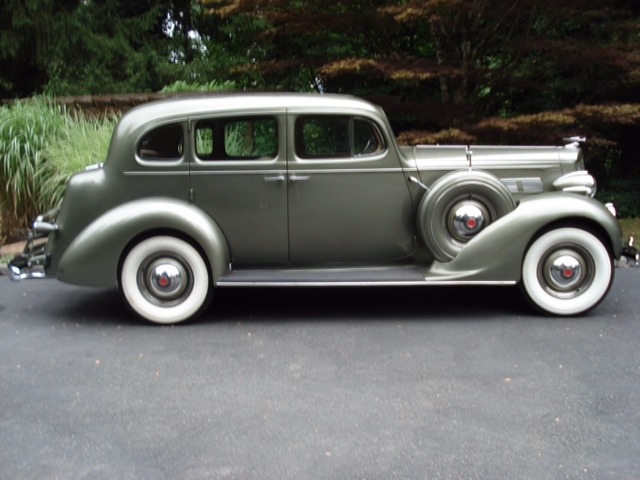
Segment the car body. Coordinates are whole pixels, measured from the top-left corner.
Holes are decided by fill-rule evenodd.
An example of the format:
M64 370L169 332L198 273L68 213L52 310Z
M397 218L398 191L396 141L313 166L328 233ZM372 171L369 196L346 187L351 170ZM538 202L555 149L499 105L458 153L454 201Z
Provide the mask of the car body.
M238 286L398 285L465 284L521 285L526 297L542 312L570 316L588 311L606 295L613 278L613 262L622 247L620 227L608 208L592 198L596 182L585 170L579 143L573 139L567 145L541 147L397 146L385 113L378 107L351 95L277 94L234 94L172 99L146 104L127 112L115 127L106 162L71 177L61 207L37 219L26 252L10 264L14 279L45 275L73 284L120 288L126 303L140 316L157 323L176 323L196 317L208 306L214 288Z

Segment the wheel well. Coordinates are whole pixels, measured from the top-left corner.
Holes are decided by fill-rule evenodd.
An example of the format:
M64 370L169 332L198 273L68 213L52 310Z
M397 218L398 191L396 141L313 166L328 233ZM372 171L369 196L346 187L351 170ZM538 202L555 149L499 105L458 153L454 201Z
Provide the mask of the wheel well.
M582 218L565 218L546 225L537 231L530 240L525 251L526 252L534 241L546 233L559 228L578 228L586 231L597 237L603 244L606 248L611 258L615 260L614 255L614 249L609 236L604 229L598 223L588 219Z
M179 230L166 228L164 229L155 229L142 232L137 235L130 240L122 251L118 261L117 275L118 285L120 282L121 272L124 261L129 252L139 243L150 238L158 236L172 236L188 243L195 248L205 261L208 270L209 278L213 281L212 269L211 264L211 260L206 253L200 244L192 237Z

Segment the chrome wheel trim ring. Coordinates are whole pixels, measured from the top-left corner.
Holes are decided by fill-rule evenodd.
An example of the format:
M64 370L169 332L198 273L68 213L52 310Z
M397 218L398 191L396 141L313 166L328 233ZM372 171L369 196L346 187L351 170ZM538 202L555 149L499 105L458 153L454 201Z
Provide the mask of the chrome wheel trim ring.
M178 255L167 253L162 253L150 256L142 262L138 271L137 282L141 294L151 303L158 306L167 307L178 305L188 298L193 288L193 274L186 261Z
M595 268L594 261L587 251L577 245L566 245L555 247L547 252L539 262L538 281L547 293L557 298L564 299L576 297L586 290L593 283Z
M474 196L470 196L463 199L456 199L448 210L445 227L453 242L464 245L480 232L496 218L495 210L491 207L489 202L485 202Z

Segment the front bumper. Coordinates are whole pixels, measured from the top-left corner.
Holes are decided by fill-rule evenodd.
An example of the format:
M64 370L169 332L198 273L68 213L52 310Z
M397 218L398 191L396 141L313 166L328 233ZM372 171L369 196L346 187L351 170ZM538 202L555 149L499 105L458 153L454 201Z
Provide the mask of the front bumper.
M16 281L34 278L46 278L45 268L49 265L50 258L46 251L46 246L49 235L59 229L55 221L57 210L54 210L38 217L34 223L33 228L30 232L23 252L12 259L8 265L10 279Z

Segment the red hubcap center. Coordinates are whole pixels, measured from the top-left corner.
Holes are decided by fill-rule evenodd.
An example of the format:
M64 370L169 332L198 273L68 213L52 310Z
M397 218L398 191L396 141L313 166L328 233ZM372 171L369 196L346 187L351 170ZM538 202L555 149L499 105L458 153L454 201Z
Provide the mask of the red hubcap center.
M569 278L573 277L574 273L573 270L569 269L564 269L563 272L563 276L568 279Z
M159 283L160 287L167 287L169 284L170 283L168 278L166 276L162 276L159 280Z
M469 229L473 229L477 227L477 221L474 219L472 218L467 220L467 226Z

